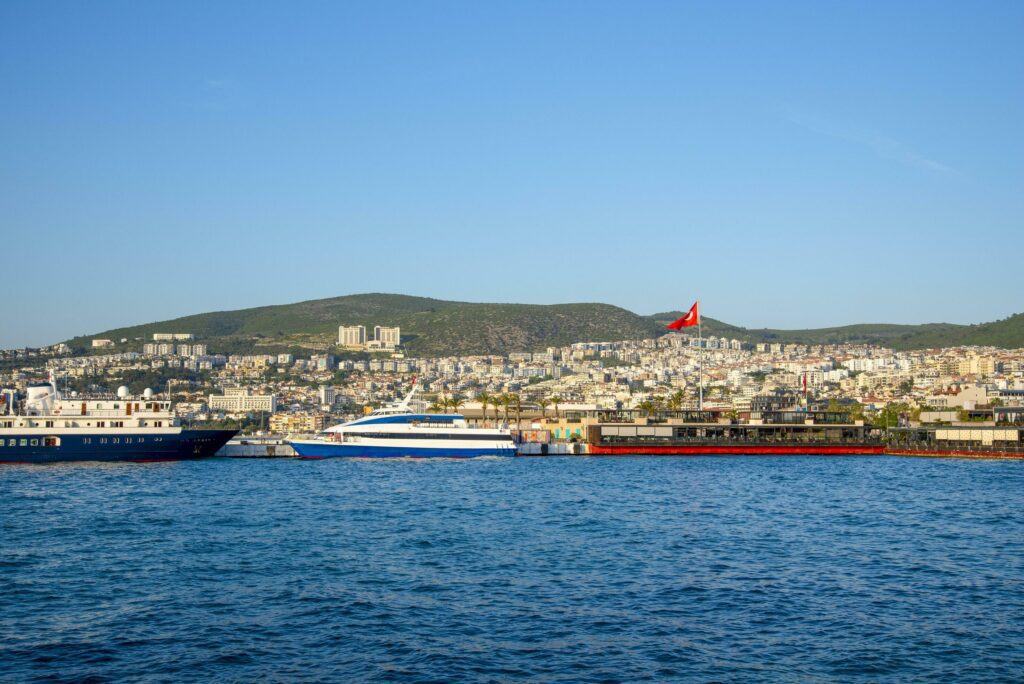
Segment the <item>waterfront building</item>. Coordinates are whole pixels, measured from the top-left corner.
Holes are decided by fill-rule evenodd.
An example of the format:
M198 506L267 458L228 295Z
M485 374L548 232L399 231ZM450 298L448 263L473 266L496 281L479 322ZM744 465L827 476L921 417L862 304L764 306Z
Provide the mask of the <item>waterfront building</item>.
M323 431L327 425L327 420L325 415L318 413L281 413L270 416L269 425L271 432L280 434L301 433L315 433Z

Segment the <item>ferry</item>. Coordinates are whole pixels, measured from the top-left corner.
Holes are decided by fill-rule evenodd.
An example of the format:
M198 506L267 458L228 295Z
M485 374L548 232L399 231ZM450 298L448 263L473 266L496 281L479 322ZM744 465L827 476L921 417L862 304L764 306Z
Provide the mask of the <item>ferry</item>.
M456 414L420 413L412 410L409 405L416 390L415 384L409 394L395 405L378 409L364 417L328 428L315 439L289 441L299 458L316 459L335 457L432 457L465 458L485 456L516 456L516 446L509 428L489 428L470 427L464 416Z
M231 430L192 429L181 426L169 401L157 400L148 388L141 397L131 397L127 387L120 387L116 395L98 398L62 397L51 374L49 382L30 385L23 396L10 389L0 390L0 463L48 463L73 461L140 462L174 461L212 456L238 431Z

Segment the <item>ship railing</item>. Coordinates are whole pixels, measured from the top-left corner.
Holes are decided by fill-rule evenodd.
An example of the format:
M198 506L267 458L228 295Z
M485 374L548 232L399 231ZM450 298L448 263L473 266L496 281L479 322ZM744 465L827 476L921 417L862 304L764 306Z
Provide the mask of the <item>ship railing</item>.
M872 445L883 446L883 441L873 438L805 439L780 437L776 438L754 438L719 436L711 436L704 438L640 436L634 437L602 436L601 444L653 444L676 445L727 445L732 444L755 445L775 445L782 444L823 446L838 445Z

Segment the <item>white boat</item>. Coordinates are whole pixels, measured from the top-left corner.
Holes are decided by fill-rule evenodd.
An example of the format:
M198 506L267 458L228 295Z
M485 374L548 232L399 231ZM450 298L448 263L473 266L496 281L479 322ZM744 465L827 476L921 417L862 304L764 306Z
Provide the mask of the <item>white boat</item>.
M364 417L328 428L315 439L289 441L298 456L309 459L337 457L445 457L512 456L516 454L516 446L509 427L483 428L469 426L464 416L457 414L421 413L412 410L409 405L416 390L415 384L412 390L400 403L376 410Z

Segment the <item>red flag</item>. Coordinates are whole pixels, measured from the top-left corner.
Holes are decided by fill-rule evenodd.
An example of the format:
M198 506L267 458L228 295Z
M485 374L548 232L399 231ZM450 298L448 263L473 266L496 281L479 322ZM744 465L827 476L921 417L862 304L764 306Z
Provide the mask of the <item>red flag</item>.
M698 325L700 321L699 317L698 304L696 301L686 315L679 319L667 325L666 328L673 330L680 330L685 327L689 327Z

